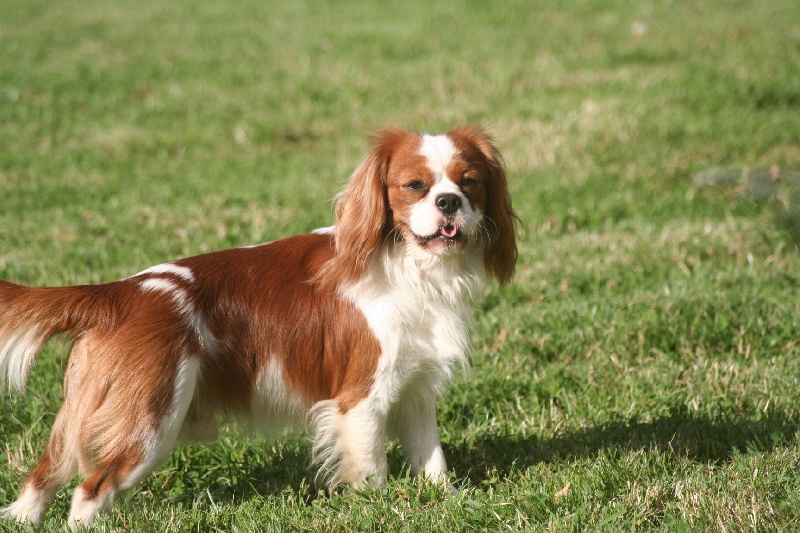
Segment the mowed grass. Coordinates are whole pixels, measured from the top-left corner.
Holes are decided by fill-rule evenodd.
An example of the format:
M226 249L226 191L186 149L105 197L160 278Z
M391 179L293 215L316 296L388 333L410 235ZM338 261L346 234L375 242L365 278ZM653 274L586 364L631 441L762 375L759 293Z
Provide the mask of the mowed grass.
M696 2L556 1L366 2L98 2L62 3L10 0L3 4L0 31L0 277L32 286L108 282L176 257L271 240L331 223L333 196L368 150L368 132L389 125L434 132L475 121L492 130L507 164L519 226L520 261L515 282L501 291L491 287L477 304L471 376L459 375L438 404L441 432L457 496L411 479L395 443L388 443L392 478L382 491L321 492L308 465L309 442L300 435L267 444L238 427L226 428L219 443L180 447L163 468L129 493L96 527L100 531L209 531L792 530L800 527L800 324L797 184L788 177L800 170L800 14L793 0ZM28 469L42 451L59 402L66 349L54 342L38 359L25 395L7 394L0 406L0 506L13 501ZM751 194L741 180L698 181L697 175L744 176L753 168L769 171L769 194ZM43 531L62 527L72 493L62 490L47 515ZM25 530L5 521L2 530Z

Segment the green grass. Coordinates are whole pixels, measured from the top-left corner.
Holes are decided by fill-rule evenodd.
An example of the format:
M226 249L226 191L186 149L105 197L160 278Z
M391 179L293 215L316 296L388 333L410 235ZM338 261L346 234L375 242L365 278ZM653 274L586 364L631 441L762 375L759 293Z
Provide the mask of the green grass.
M800 172L800 14L793 0L696 2L556 1L349 2L54 2L8 0L0 22L0 277L37 286L111 281L175 257L274 239L331 223L331 198L367 151L367 133L389 124L435 132L472 120L490 127L505 158L521 227L517 281L503 290L490 289L477 305L472 378L457 377L439 403L442 438L458 492L453 498L410 478L394 443L389 446L392 477L384 490L323 495L307 465L309 442L299 436L268 444L229 427L218 444L181 447L161 470L128 494L96 528L112 531L343 531L624 530L793 530L800 527L800 253L800 197L792 180L777 180L759 197L743 181L697 179L709 175L749 176L750 169L778 169L783 177ZM42 450L59 401L65 349L52 344L37 362L26 395L7 395L0 407L0 505L13 500L28 468ZM61 527L71 495L63 491L46 516L45 531ZM4 521L0 530L24 530Z

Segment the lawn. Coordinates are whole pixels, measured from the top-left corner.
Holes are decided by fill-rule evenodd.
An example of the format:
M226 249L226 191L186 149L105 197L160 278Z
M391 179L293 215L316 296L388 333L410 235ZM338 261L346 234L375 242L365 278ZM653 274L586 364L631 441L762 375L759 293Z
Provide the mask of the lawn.
M466 122L483 123L493 134L504 157L518 215L520 255L515 282L501 290L493 286L477 301L471 375L459 374L439 402L440 427L456 496L412 479L395 444L389 444L391 478L384 489L324 494L308 465L309 441L298 435L267 443L232 425L216 444L179 447L163 468L125 496L95 528L99 531L211 531L792 530L800 528L800 153L800 13L794 0L647 1L591 0L403 2L155 2L5 0L0 28L0 278L36 286L107 282L181 256L267 241L331 224L333 196L367 152L369 132L387 125L438 132ZM0 507L14 500L26 473L44 447L60 397L66 347L52 342L38 359L25 394L6 394L0 406ZM65 522L71 494L62 490L47 515L44 530L55 530ZM9 522L0 522L0 530L25 531Z

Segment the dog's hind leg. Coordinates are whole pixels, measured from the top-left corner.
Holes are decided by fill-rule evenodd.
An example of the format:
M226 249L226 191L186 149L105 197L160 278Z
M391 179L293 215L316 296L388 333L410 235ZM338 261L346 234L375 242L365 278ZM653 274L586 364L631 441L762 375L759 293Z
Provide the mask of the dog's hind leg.
M26 479L18 498L15 502L0 511L1 514L15 517L20 522L37 525L41 523L47 506L52 499L59 487L70 481L78 472L80 459L79 454L80 444L75 440L76 432L72 430L76 423L74 404L67 396L56 417L47 447Z
M68 524L73 530L90 526L98 514L110 509L119 494L131 488L145 478L168 458L175 444L182 425L193 399L200 365L197 357L184 357L177 365L169 405L156 422L149 416L137 416L135 426L127 429L126 434L121 440L105 439L107 444L97 451L96 466L87 478L75 489ZM122 416L130 418L137 415L126 411ZM134 410L138 407L131 405L130 409Z
M0 510L0 515L10 516L20 522L35 525L41 524L47 506L54 496L61 483L52 477L52 463L49 446L28 476L16 501Z
M70 481L78 472L81 459L80 454L81 445L79 440L81 416L79 409L79 398L71 393L79 389L88 352L86 341L80 340L73 346L70 356L70 363L65 375L64 392L64 401L55 419L47 447L26 479L17 500L0 511L0 515L12 516L20 522L36 525L41 523L47 506L52 499L59 487Z
M160 462L156 463L148 458L146 453L136 449L128 449L123 451L106 463L99 465L74 491L68 522L69 528L74 531L90 527L98 515L109 510L120 493L130 488L147 476ZM167 444L162 441L155 445Z

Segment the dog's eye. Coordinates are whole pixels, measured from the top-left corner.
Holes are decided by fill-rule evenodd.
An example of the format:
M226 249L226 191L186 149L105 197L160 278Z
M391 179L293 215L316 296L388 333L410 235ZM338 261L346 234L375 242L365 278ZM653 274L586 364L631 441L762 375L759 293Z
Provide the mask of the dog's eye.
M426 187L424 183L420 180L415 180L406 184L405 187L406 188L413 191L425 191Z
M473 187L478 183L476 179L474 178L468 177L464 177L461 181L460 185L462 189L465 189Z

